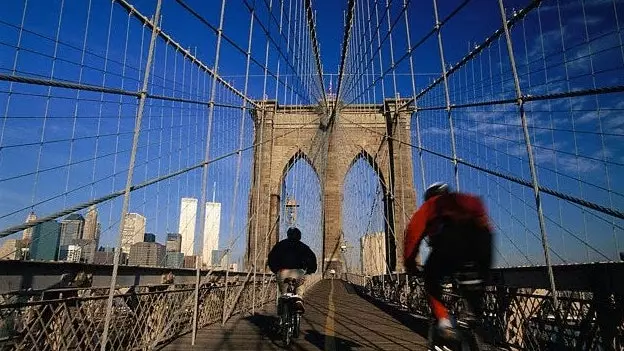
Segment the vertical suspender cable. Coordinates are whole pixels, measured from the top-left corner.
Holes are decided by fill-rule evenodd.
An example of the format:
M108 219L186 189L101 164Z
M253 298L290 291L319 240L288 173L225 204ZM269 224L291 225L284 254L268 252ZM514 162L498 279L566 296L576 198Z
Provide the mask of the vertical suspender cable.
M507 19L503 1L499 0L499 4L500 12L506 39L511 68L513 74L515 90L519 108L520 117L522 125L529 163L534 193L538 216L544 255L549 277L554 309L556 312L558 309L558 301L557 294L547 238L545 222L540 195L538 178L535 163L524 106L524 102L519 80L510 33L507 23Z
M202 178L201 199L199 205L199 232L205 235L205 218L208 179L208 166L210 154L210 146L214 112L215 95L217 86L217 79L220 55L220 51L224 18L226 0L222 0L220 13L220 17L217 38L214 64L213 71L214 73L211 87L211 94L208 109L208 124L205 149L204 164L202 168ZM199 301L200 270L201 264L196 264L196 273L195 296L193 316L192 335L191 344L195 345L196 338ZM224 294L224 301L227 300L227 294ZM199 260L198 256L195 260Z
M433 0L434 13L436 22L435 27L437 34L440 60L444 82L445 97L450 133L452 154L454 169L454 173L456 189L458 192L460 189L458 170L457 156L456 149L455 136L452 116L447 73L445 58L443 48L441 29L441 23L439 19L437 4L437 0Z
M112 314L113 301L119 264L119 260L123 237L122 235L129 203L130 193L139 138L143 111L145 104L151 67L156 40L159 30L159 22L162 0L157 0L152 32L146 65L139 100L133 135L133 142L123 199L118 239L117 245L114 254L113 270L109 288L106 312L102 337L100 347L101 351L106 351L107 342Z

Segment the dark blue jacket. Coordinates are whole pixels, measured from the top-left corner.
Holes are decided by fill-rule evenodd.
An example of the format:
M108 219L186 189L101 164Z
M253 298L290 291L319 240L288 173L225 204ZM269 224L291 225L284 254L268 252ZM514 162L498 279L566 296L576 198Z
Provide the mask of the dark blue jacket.
M287 238L277 243L271 250L269 254L267 263L272 272L275 273L282 269L305 269L307 274L315 273L317 269L316 257L313 251L305 244L298 240L291 239Z

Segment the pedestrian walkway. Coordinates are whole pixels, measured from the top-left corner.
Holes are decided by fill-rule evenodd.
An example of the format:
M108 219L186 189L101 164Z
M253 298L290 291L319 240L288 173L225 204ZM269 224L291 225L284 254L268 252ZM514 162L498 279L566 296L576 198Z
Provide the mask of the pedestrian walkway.
M358 295L349 284L339 280L322 280L306 292L306 312L301 321L301 336L294 341L289 349L296 350L426 350L426 340L423 336L427 323L402 323L399 316L392 316ZM282 350L282 344L274 329L276 321L275 306L270 305L253 316L235 316L223 326L217 324L201 329L198 333L195 347L191 345L191 338L190 334L177 339L163 348L164 351L194 350Z

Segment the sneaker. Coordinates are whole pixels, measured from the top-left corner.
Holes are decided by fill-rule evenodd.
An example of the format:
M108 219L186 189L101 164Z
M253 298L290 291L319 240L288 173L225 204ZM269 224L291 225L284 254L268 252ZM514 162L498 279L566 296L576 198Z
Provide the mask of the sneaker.
M452 342L459 340L459 335L457 331L454 326L454 324L451 320L447 319L442 319L437 323L436 329L438 336L444 340Z
M444 340L451 342L455 342L455 341L459 340L459 335L455 329L451 327L437 327L437 330L438 336Z

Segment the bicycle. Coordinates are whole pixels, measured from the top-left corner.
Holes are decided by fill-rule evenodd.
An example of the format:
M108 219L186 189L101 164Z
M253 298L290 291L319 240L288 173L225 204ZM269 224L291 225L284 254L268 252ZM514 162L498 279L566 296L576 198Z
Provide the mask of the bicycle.
M293 278L286 278L284 281L287 287L286 292L279 297L278 304L280 307L278 313L280 317L279 326L281 336L285 346L289 346L293 338L298 338L300 331L300 321L303 310L297 309L296 304L297 301L303 301L301 297L295 294L296 288L298 285L297 279Z
M416 276L410 277L409 284L409 293L407 297L407 305L410 312L423 316L428 316L432 314L432 312L428 302L427 294L424 287L424 282L422 278Z
M442 351L453 351L457 350L466 351L479 351L488 349L477 332L479 320L472 310L471 305L467 298L467 294L473 294L479 290L483 289L483 281L477 272L470 270L471 266L467 266L464 270L452 276L452 289L455 293L449 293L448 296L455 301L454 308L450 312L456 322L455 332L457 337L452 340L446 340L441 338L436 332L436 321L432 321L429 331L428 342L429 340L429 350Z

